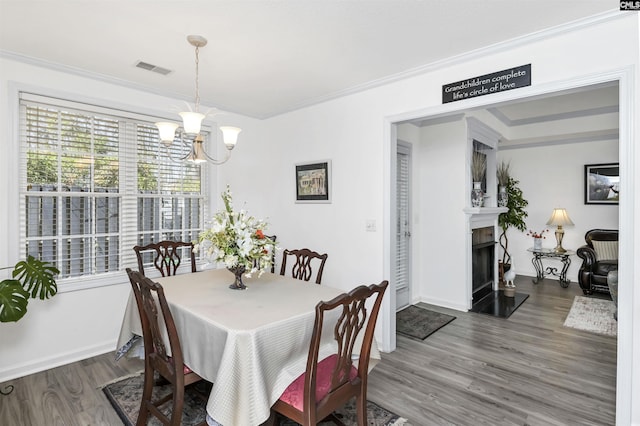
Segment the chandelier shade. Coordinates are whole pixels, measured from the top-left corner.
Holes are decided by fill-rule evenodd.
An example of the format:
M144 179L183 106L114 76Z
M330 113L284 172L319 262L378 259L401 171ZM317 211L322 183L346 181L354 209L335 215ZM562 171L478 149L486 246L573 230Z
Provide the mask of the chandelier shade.
M227 150L225 158L221 160L217 160L208 154L204 147L204 138L201 133L203 120L206 118L206 114L200 113L199 108L200 99L199 92L199 49L207 44L207 40L204 37L196 35L190 35L186 37L190 44L195 47L195 63L196 67L195 92L195 109L188 111L178 113L182 119L182 130L183 134L195 136L191 142L184 140L182 142L185 146L186 154L177 159L177 161L186 161L197 164L208 162L215 164L221 164L227 161L230 157L230 152L236 145L241 129L236 127L224 126L219 127L223 135L224 144ZM167 148L170 148L174 141L180 125L170 122L158 122L154 124L157 126L160 140ZM169 151L169 158L176 160Z

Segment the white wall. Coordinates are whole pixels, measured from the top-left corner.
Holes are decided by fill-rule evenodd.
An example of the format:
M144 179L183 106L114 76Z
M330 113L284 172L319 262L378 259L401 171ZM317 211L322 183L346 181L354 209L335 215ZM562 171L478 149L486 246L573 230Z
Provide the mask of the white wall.
M468 163L466 153L468 149L466 121L460 119L454 122L425 127L421 129L420 153L417 163L420 189L415 207L417 215L422 226L419 233L414 233L415 240L419 241L419 250L413 260L419 265L419 274L413 282L419 290L419 299L426 302L465 311L468 303L467 296L466 256L464 252L466 248L467 218L462 209L468 206L466 184Z
M564 227L565 232L562 244L565 249L574 250L585 244L584 236L587 231L594 228L609 229L619 229L618 205L584 205L584 164L618 162L618 140L613 141L589 142L506 150L499 152L499 159L510 162L513 177L519 181L523 196L529 203L526 209L528 216L525 220L528 228L538 232L548 228L542 247L551 248L556 247L555 228L546 225L554 207L565 207L575 226ZM516 273L531 276L536 276L531 260L531 254L525 251L533 245L531 238L526 236L526 232L510 229L507 234L509 241L509 250L514 262ZM567 276L577 287L577 274L582 260L573 254ZM560 262L546 259L543 265L557 267L562 266Z

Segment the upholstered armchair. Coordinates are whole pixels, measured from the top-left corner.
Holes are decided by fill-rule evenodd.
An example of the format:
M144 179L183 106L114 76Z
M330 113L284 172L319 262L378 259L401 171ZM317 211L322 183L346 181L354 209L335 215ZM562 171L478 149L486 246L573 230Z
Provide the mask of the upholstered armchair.
M585 243L587 244L577 249L577 255L584 260L578 272L578 282L584 294L589 295L595 291L598 292L610 293L607 281L607 276L610 271L617 271L618 267L618 230L592 229L585 234Z

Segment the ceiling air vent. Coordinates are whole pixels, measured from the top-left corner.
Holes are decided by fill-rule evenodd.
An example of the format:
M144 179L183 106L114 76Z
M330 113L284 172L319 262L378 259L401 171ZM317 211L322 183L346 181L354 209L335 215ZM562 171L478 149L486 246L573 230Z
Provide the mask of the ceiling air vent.
M141 61L136 62L136 67L146 70L150 71L164 75L167 75L172 72L171 70L151 64Z

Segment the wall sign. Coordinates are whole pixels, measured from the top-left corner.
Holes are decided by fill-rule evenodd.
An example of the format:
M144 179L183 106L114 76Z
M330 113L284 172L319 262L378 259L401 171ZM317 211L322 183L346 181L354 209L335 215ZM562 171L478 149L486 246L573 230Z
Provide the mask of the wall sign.
M509 69L448 84L443 86L442 91L442 104L451 102L504 91L531 85L531 64L527 64Z

